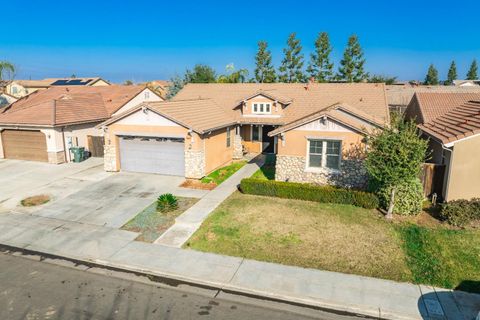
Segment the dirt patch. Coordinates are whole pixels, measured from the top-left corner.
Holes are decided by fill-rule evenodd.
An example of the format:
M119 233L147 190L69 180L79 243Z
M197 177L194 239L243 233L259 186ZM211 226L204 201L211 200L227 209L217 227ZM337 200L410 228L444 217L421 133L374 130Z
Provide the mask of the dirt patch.
M212 182L208 183L204 183L199 180L191 179L187 179L179 186L181 187L194 189L209 190L213 190L217 185L216 183Z
M24 199L20 202L22 206L26 207L30 207L35 206L42 205L50 201L50 196L46 195L37 195L29 197L28 197Z

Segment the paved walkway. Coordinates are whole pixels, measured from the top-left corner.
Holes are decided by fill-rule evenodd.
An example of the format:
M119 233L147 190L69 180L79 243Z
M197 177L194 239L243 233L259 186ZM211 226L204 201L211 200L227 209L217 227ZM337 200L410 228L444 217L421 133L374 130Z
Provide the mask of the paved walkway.
M265 160L265 156L258 156L255 160L251 161L235 173L229 178L202 198L198 202L175 219L175 224L159 237L155 242L157 244L180 248L193 234L201 225L202 223L213 210L234 192L236 191L240 182L244 178L249 177L259 169L263 164Z
M341 311L353 312L369 316L393 319L475 319L480 309L480 295L358 276L317 270L286 266L243 259L134 241L136 233L105 227L26 214L5 213L0 215L0 244L63 257L164 277L210 286L218 289L256 295Z

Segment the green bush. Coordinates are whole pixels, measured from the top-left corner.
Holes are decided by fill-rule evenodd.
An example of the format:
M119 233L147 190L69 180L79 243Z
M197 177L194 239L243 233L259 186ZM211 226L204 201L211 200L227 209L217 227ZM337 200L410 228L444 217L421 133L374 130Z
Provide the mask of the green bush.
M348 204L369 209L377 208L379 204L378 198L374 194L365 192L348 189L344 189L331 186L319 186L308 184L287 182L264 180L251 178L241 180L240 189L243 193L250 194L291 199L305 200L326 203Z
M421 213L424 198L423 193L423 187L419 179L414 179L412 180L406 180L397 185L395 194L394 207L393 213L401 215L415 215ZM377 192L380 202L381 207L387 210L390 202L390 200L392 186L388 186L382 188Z
M441 205L440 218L450 224L455 226L462 227L467 225L471 222L475 220L480 220L480 198L475 198L470 200L456 200L445 203Z
M178 198L173 195L169 193L167 193L159 196L157 200L157 210L161 211L162 212L169 212L174 210L178 208Z

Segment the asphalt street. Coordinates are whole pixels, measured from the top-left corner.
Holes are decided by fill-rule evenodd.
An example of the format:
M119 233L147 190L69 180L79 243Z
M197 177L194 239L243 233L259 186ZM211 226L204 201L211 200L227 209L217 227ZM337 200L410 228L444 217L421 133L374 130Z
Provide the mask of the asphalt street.
M39 257L28 258L0 252L0 319L165 319L326 319L351 319L351 317L288 304L229 294L223 292L184 285L174 287L163 283L158 283L140 276L85 266L75 266L69 262L43 260Z

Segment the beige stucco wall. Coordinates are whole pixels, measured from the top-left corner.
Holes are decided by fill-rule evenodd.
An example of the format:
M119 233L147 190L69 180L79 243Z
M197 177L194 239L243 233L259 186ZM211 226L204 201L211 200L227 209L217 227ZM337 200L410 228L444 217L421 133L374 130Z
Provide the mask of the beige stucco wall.
M113 114L113 116L120 114L133 108L144 102L162 101L164 100L151 90L147 88L146 88L136 96L128 102Z
M91 86L108 86L111 85L102 79L99 79L99 80L92 84Z
M75 146L83 147L87 150L90 151L88 147L88 140L87 136L103 136L103 130L94 127L100 123L96 122L98 123L80 124L81 125L68 126L64 128L64 146L66 153L67 161L71 161L72 157L69 151L70 147ZM69 137L71 137L72 145L69 145Z
M225 128L215 131L210 134L206 134L203 136L205 148L205 160L206 158L205 168L206 174L232 161L233 157L234 127L231 127L230 134L230 147L227 147L227 129Z
M480 166L478 157L475 156L476 150L480 150L480 135L472 138L461 141L454 144L452 156L450 160L450 168L447 172L447 176L446 201L449 201L457 199L469 199L475 197L480 197Z

